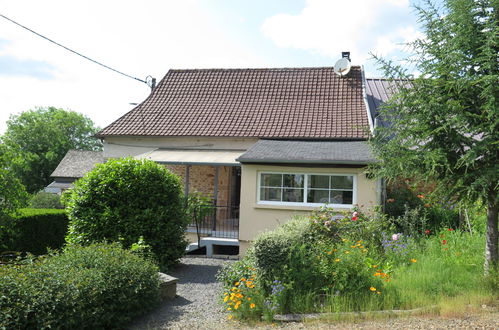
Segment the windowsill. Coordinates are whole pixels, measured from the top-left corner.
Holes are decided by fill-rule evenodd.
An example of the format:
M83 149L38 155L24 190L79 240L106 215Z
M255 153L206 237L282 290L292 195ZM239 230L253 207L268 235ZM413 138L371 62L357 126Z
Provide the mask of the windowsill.
M273 209L288 210L311 211L318 209L325 204L303 204L305 203L300 204L296 203L290 204L278 203L280 204L274 203L265 203L259 202L255 203L253 207L259 209ZM329 205L326 207L336 210L348 210L352 209L355 205L339 205Z

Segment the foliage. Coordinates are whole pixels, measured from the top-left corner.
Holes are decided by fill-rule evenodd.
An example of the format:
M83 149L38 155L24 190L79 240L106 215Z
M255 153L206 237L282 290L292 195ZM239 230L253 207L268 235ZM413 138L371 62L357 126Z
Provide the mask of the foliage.
M10 170L25 186L28 192L33 193L38 191L50 183L50 176L69 149L88 150L100 150L102 146L99 140L92 137L98 130L90 119L83 115L75 112L51 107L25 111L18 115L12 115L7 122L7 128L5 133L0 139L5 146Z
M59 249L63 246L68 227L68 219L64 210L52 209L21 209L18 214L9 219L0 220L0 225L10 230L0 231L0 249L11 251L23 252L27 252L38 255L47 253L47 248L52 249Z
M106 163L98 165L81 179L77 181L66 201L68 216L70 220L70 224L67 242L85 245L97 241L120 241L124 247L128 248L142 237L145 244L149 245L157 260L162 267L168 267L175 263L183 255L187 243L184 236L187 224L186 217L183 210L183 202L181 184L179 178L163 167L152 161L142 160L127 159L110 160Z
M463 202L481 201L488 209L488 237L486 247L486 271L490 264L497 265L499 256L498 247L498 217L499 147L499 120L496 113L499 108L499 68L497 64L499 24L497 0L446 0L442 9L435 7L429 0L425 6L416 8L426 37L412 42L413 56L409 60L420 74L417 78L410 77L405 70L389 61L380 59L379 63L396 88L397 93L385 105L381 111L382 118L389 124L377 128L372 143L374 154L379 161L374 166L377 176L395 178L399 176L415 178L419 181L435 183L435 191L438 195Z
M255 260L255 265L259 270L263 281L270 282L282 273L282 271L285 266L292 251L293 245L301 245L306 242L307 234L310 230L310 222L305 218L301 218L297 217L271 231L260 234L255 240L253 246L253 252Z
M6 149L4 145L0 144L0 219L4 219L21 207L24 206L28 196L22 183L13 175L9 167L6 154ZM0 232L4 230L0 226Z
M472 234L447 228L435 235L425 239L421 248L413 251L412 256L417 262L409 264L399 264L394 270L393 281L387 286L401 294L402 308L411 308L431 305L438 303L444 303L444 300L460 296L470 296L481 291L488 291L481 273L483 258L482 250L484 242L484 235ZM497 291L489 291L486 295L497 295Z
M195 223L196 219L202 219L212 213L213 205L213 201L210 197L199 192L194 192L188 194L187 201L187 208L186 212L191 219L191 223Z
M29 259L17 265L3 265L0 270L0 328L24 329L31 328L70 328L87 329L108 328L119 329L124 328L133 317L141 314L155 306L159 298L159 288L158 269L153 264L122 249L116 244L96 244L86 247L71 246L67 248L64 253L35 259Z
M64 207L60 201L60 195L41 191L33 195L29 203L29 208L42 209L63 209Z
M336 213L326 208L307 217L295 218L288 223L261 235L243 259L223 268L217 277L223 284L223 305L230 313L229 318L252 319L260 317L271 321L276 313L340 312L414 308L436 305L443 309L468 308L470 304L476 305L489 304L497 299L497 279L492 276L484 278L480 272L483 255L479 252L483 242L483 234L460 231L450 227L412 237L395 231L388 225L379 226L377 231L372 229L371 221L379 216L375 213L368 215L355 211L340 219ZM358 239L359 235L373 237L370 241ZM246 287L249 278L251 287ZM387 223L387 218L380 218ZM249 301L255 304L252 308Z

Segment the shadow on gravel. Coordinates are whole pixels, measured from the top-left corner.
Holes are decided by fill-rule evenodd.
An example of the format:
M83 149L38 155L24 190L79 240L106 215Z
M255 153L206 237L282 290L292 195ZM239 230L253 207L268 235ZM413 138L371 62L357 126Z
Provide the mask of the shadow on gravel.
M170 275L175 277L179 279L178 282L179 284L188 283L207 284L216 282L216 274L221 268L220 266L200 265L190 265L180 264L171 271Z
M154 310L150 314L140 317L133 322L129 327L129 329L156 329L159 327L167 327L169 323L174 322L182 316L184 312L181 307L192 303L193 302L180 296L177 296L173 299L164 301Z

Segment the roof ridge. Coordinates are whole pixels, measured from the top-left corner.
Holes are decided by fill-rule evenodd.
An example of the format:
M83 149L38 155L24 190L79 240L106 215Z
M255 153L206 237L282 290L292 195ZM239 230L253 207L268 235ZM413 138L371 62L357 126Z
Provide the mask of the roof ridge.
M203 71L201 72L214 71L291 71L298 70L296 71L307 70L313 70L332 69L335 67L331 66L321 66L319 67L292 67L270 68L207 68L185 69L169 69L168 72L196 72ZM351 68L361 69L361 65L352 65Z

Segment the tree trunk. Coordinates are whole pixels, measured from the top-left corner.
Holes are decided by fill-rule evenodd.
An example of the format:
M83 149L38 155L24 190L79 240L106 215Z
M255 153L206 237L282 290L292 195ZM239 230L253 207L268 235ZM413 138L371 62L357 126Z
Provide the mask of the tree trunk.
M499 236L498 229L498 208L496 196L496 193L493 191L489 199L487 207L487 229L486 240L485 257L485 261L484 268L486 276L492 268L497 269L499 256L498 255L498 240Z

